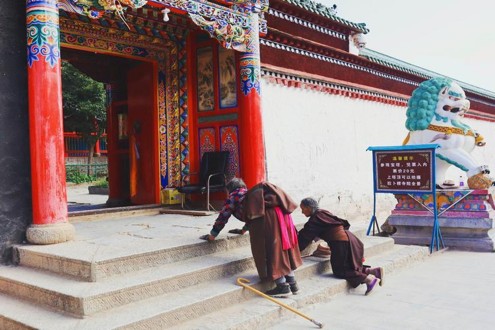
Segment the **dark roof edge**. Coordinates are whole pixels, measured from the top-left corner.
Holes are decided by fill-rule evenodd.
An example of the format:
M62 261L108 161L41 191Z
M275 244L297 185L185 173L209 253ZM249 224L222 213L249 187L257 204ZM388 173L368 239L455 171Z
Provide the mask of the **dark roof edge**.
M364 57L373 62L381 64L397 70L413 74L420 76L425 76L430 78L437 77L445 77L451 79L455 81L464 89L469 91L486 97L495 98L495 92L490 91L473 85L468 83L463 82L451 77L446 76L436 72L429 70L423 68L398 59L367 48L360 49L359 56Z
M282 1L294 5L321 16L348 27L352 30L356 32L361 32L365 34L371 31L366 27L366 23L355 23L344 19L334 14L331 8L324 5L316 1L310 0L281 0Z

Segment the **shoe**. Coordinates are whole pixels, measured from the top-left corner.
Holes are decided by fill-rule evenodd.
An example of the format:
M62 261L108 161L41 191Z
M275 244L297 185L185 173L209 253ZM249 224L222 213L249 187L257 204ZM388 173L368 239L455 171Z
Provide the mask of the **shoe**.
M330 249L328 246L325 246L321 244L320 244L317 246L317 250L322 251L329 253L330 253L331 250Z
M291 282L288 283L290 288L290 291L295 295L299 293L299 289L297 284L298 283L294 281L294 282L291 283Z
M328 252L319 250L317 249L310 255L312 256L320 258L329 258L331 254L328 250Z
M384 271L382 267L375 267L377 268L373 268L367 269L366 273L369 274L371 274L378 278L380 280L379 285L382 286L383 286L384 282Z
M286 283L288 283L290 287L291 292L295 295L298 294L299 290L297 283L294 276L285 275Z
M322 246L320 243L317 247L317 249L313 252L311 256L323 258L327 258L330 257L331 252L329 247Z
M265 294L269 296L276 297L286 297L291 294L291 292L290 287L288 283L283 283L281 284L277 284L277 286L273 289L266 291Z
M365 284L367 285L367 289L365 293L365 295L369 295L378 281L378 278L375 277L369 284Z

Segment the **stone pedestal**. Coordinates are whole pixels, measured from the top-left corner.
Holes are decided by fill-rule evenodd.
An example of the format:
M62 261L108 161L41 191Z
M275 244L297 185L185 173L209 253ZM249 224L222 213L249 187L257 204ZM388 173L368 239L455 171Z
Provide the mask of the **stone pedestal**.
M495 234L494 223L495 207L491 193L487 190L437 190L438 220L445 247L456 249L487 252L495 251L494 242ZM433 194L417 194L405 194L395 195L398 203L387 220L388 224L397 230L392 236L396 244L430 245L434 221L433 212Z
M55 244L73 240L75 236L75 228L71 223L66 222L64 223L60 223L41 225L37 225L33 224L27 229L26 233L26 237L29 243L34 244L44 245L51 244Z

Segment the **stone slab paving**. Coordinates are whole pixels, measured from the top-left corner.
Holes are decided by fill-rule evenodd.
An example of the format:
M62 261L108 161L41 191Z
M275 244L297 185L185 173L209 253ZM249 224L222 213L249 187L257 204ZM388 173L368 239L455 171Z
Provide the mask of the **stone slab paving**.
M495 328L495 306L493 302L495 291L495 253L465 252L448 250L444 252L435 252L432 257L409 268L400 270L385 279L384 286L377 288L370 296L363 296L361 291L355 290L336 296L329 301L301 309L300 311L325 325L325 329L342 329L349 330L378 329L382 330L411 329L448 330L459 329L482 330ZM270 328L274 330L307 329L317 328L309 321L293 313L291 319Z

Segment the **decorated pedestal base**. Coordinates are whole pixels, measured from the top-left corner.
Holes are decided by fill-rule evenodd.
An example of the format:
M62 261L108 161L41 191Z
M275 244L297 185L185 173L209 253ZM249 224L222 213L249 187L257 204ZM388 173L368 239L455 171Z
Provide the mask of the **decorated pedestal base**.
M495 207L491 193L487 190L437 190L438 218L441 233L445 247L456 249L487 252L495 251L494 244L495 232L494 225ZM433 195L429 193L412 193L395 195L398 203L387 220L389 226L393 227L397 230L392 236L396 244L430 245L434 221L433 210Z

